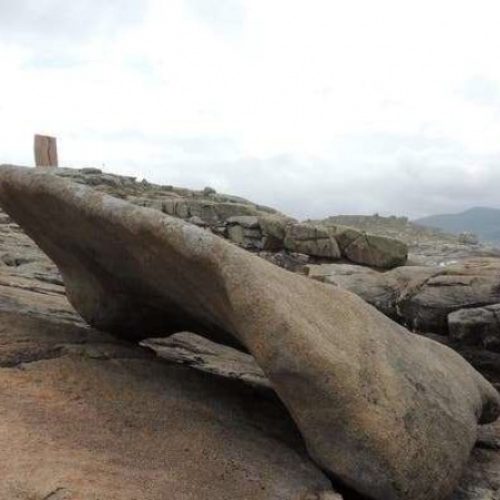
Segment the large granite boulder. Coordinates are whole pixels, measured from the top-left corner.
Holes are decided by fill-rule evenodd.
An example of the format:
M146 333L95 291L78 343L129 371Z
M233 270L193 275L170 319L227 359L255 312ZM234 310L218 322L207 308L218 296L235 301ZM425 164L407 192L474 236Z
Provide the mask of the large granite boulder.
M349 260L355 263L362 264L374 267L390 269L405 264L408 256L408 248L404 243L398 240L381 236L368 234L364 234L357 238L344 249L344 253Z
M349 292L289 273L199 228L150 209L141 208L36 170L5 166L0 168L0 203L54 261L62 272L68 298L90 325L130 339L190 330L216 340L244 346L254 357L297 424L312 459L326 471L363 494L379 500L407 499L428 500L445 498L454 489L476 439L477 422L490 422L498 416L500 405L498 394L463 358L445 346L410 333Z
M345 258L354 263L378 268L389 269L406 264L408 256L408 246L400 240L384 236L367 233L358 229L348 226L325 223L322 225L337 241L342 254Z

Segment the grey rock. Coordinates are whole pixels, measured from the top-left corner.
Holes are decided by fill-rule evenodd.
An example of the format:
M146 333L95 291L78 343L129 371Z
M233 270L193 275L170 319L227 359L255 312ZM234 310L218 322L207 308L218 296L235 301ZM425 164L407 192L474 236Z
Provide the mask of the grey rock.
M376 235L364 234L355 239L343 249L345 256L353 262L370 266L388 269L404 265L406 263L408 255L408 249L407 245L398 240Z
M341 254L335 238L331 236L325 228L305 223L287 225L286 234L284 241L284 245L289 251L306 254L312 256L333 259L339 259Z
M245 248L250 249L261 249L263 245L262 244L262 234L259 229L253 229L237 224L232 224L227 227L227 235L228 239L237 244Z
M496 425L483 426L480 429L477 443L475 448L472 453L464 475L461 480L459 486L452 496L450 500L500 500L500 454L496 446L500 441L500 426L498 422Z
M344 256L346 256L345 250L349 245L364 234L363 232L354 228L348 226L340 225L335 225L329 224L325 226L329 233L334 236Z
M448 315L452 312L460 309L477 307L493 304L500 302L500 261L496 259L473 259L444 267L428 268L424 271L428 276L424 279L420 279L410 286L408 291L400 300L398 306L402 317L416 330L443 333L448 332Z
M465 233L460 233L458 237L458 242L465 245L475 245L479 244L479 239L477 235L473 233L467 232L463 232Z
M201 227L206 227L207 224L199 217L197 216L193 216L188 219L188 221L192 224L194 224Z
M170 361L188 365L202 371L230 379L235 379L260 389L272 390L271 384L255 361L253 357L236 349L213 342L205 338L190 332L180 332L165 338L154 338L141 341L141 345L153 350L159 356Z
M99 175L102 174L102 170L96 168L92 168L86 167L88 168L84 168L80 169L80 172L84 174L95 174Z
M248 249L262 249L263 245L262 239L263 235L260 229L258 216L233 216L226 219L227 229L227 237L235 243Z
M259 256L272 263L287 270L301 274L307 274L306 267L310 259L309 255L304 254L282 251L278 252L260 251Z
M327 222L319 225L325 228L331 236L335 238L341 251L343 257L355 263L373 267L388 269L403 265L406 263L408 256L408 246L398 239L367 233L355 228L338 224L332 224Z
M408 326L415 331L444 334L448 332L448 315L457 310L495 304L500 302L500 259L484 258L466 260L446 266L402 266L386 272L378 272L359 266L356 270L349 273L342 273L338 264L309 266L309 275L317 280L341 286L355 293L390 317Z
M448 315L448 321L449 333L452 339L462 344L469 345L482 345L487 349L500 351L500 304L496 304L479 308L460 309Z
M278 252L284 249L284 241L286 236L287 226L296 222L294 219L277 215L268 215L259 217L259 225L263 234L263 249L266 251L271 251Z
M259 222L259 218L256 216L230 216L226 221L227 224L234 225L232 224L243 226L241 227L248 228L257 229L260 227Z

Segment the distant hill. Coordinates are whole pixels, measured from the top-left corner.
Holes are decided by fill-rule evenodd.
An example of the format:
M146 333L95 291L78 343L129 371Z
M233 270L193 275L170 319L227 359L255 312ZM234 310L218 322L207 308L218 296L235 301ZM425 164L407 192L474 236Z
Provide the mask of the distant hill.
M485 207L474 207L463 212L455 214L448 214L434 215L418 219L414 221L417 224L431 227L438 228L444 231L456 234L464 232L470 232L476 234L481 241L497 245L500 245L500 209Z

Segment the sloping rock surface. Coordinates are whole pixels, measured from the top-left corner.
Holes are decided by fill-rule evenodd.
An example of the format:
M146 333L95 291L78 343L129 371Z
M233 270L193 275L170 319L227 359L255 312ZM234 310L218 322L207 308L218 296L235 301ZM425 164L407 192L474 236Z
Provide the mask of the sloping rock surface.
M486 422L497 418L499 401L496 391L460 357L442 345L411 334L347 292L296 276L250 255L196 227L143 208L138 208L36 171L3 166L0 176L0 199L4 207L57 263L63 274L69 299L90 324L129 338L184 328L221 340L235 339L252 353L298 425L311 456L318 464L357 490L378 499L438 499L452 493L476 437L476 420Z
M204 375L186 367L165 364L145 349L87 327L67 301L63 286L50 283L55 274L55 267L13 223L1 223L0 249L32 256L32 262L16 266L0 265L0 498L7 500L47 499L68 500L163 500L167 498L187 500L248 499L332 500L341 498L332 489L330 482L309 459L294 424L277 398L265 397L243 383ZM19 241L20 247L11 246L11 240Z

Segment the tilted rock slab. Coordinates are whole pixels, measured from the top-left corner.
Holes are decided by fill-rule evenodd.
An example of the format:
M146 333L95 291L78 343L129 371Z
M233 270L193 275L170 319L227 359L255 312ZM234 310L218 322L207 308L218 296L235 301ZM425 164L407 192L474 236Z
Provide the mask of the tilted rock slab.
M201 229L152 210L136 206L36 170L3 165L0 169L0 204L57 264L63 275L69 300L90 325L130 338L160 336L176 331L187 330L245 346L257 361L296 422L310 454L319 466L361 493L378 500L429 500L446 498L455 487L477 436L477 422L491 422L498 416L500 405L498 393L467 362L447 347L408 332L351 293L287 272Z
M141 346L151 349L160 357L169 361L190 366L201 371L222 377L238 380L258 389L272 390L272 386L252 356L234 348L213 342L206 338L189 332L178 332L166 338L146 339L140 342Z

